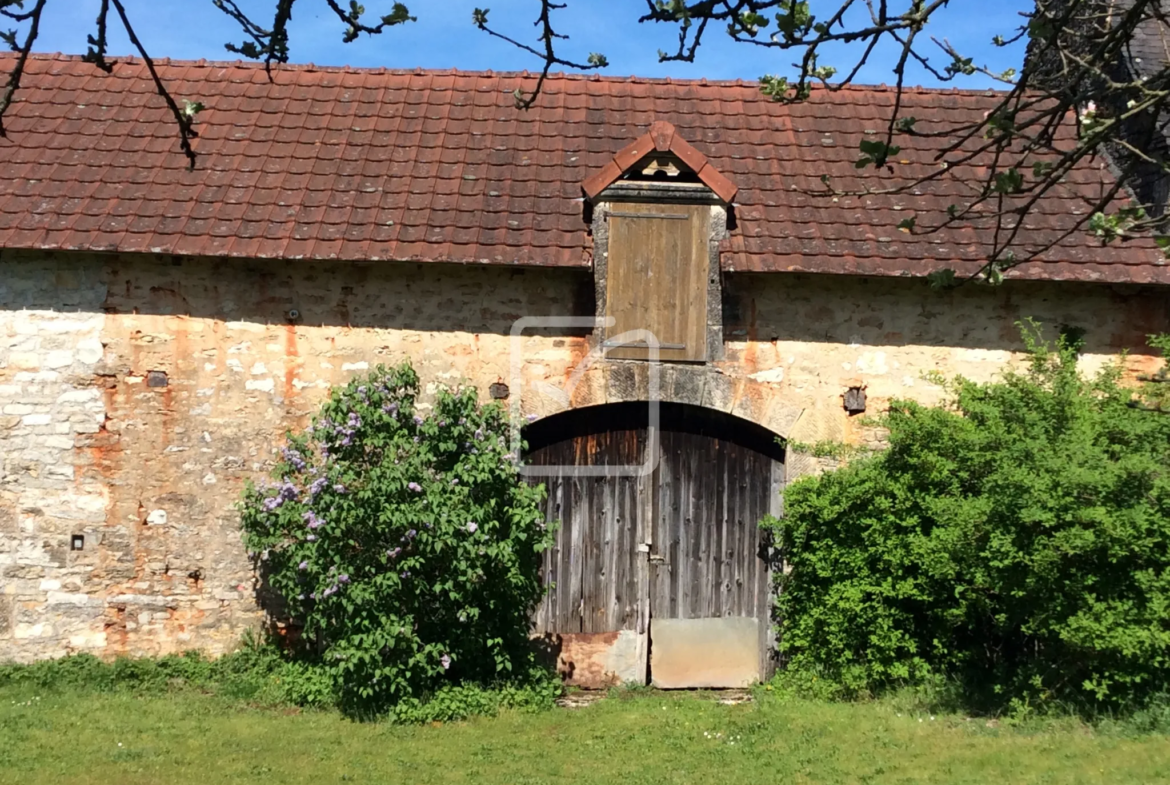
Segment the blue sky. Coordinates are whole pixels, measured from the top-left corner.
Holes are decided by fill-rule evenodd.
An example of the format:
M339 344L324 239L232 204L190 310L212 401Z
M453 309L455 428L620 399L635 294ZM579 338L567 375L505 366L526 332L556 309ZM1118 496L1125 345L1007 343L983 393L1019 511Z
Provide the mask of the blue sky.
M406 2L419 21L344 45L341 40L341 25L321 0L297 0L291 32L292 61L331 65L516 70L539 68L541 61L473 28L470 12L477 5L490 7L492 25L520 40L534 40L537 0L415 0ZM795 55L732 42L722 29L710 29L695 63L657 63L657 49L671 49L678 37L672 28L635 23L645 7L644 0L568 0L570 6L554 16L555 27L572 38L559 44L567 57L583 60L591 50L604 53L610 61L607 74L725 79L754 79L765 73L787 74ZM152 55L184 59L237 59L223 49L224 42L243 40L233 21L212 6L211 0L124 0L138 33ZM1001 49L990 45L994 34L1009 35L1020 22L1019 13L1032 5L1018 0L953 0L928 31L997 71L1021 65L1023 46ZM98 0L49 0L37 51L84 52L99 4ZM857 81L868 83L891 82L896 50L876 51ZM238 0L240 6L263 22L271 21L273 0ZM934 85L938 83L922 68L911 68L907 80L911 84ZM363 0L371 17L390 9L391 0ZM976 75L950 83L962 87L989 87L990 81ZM812 0L812 13L827 13L838 8L837 0ZM844 50L839 58L824 56L820 62L843 67L847 55L857 56L855 45ZM113 53L130 53L129 41L120 33L111 37ZM940 69L948 61L940 52L932 60Z

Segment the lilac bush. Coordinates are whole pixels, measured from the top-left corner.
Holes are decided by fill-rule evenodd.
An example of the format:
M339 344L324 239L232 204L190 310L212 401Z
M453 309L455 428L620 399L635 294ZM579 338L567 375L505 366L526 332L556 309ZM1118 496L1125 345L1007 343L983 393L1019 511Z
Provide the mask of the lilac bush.
M430 413L417 410L418 377L409 365L381 367L335 391L303 434L291 434L267 485L247 487L241 506L246 548L259 554L269 585L281 595L315 657L332 676L342 702L363 711L382 711L404 701L416 701L451 683L491 684L526 677L533 663L528 637L530 615L543 593L538 571L542 552L552 541L542 510L543 489L523 483L508 447L508 420L499 405L479 406L473 389L440 392Z

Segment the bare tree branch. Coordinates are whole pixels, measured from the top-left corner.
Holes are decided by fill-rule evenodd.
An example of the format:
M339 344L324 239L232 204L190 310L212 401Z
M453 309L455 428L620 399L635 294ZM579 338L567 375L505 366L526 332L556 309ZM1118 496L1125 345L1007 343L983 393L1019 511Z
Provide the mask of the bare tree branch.
M488 22L488 10L476 8L473 14L473 22L479 29L520 49L541 58L544 63L536 85L532 91L526 94L520 87L516 89L514 96L517 108L528 109L535 103L552 68L558 65L578 70L592 70L605 67L608 63L603 55L591 53L586 63L576 62L562 58L555 53L555 40L567 40L569 36L556 33L551 24L551 11L567 7L565 3L556 3L551 0L540 0L541 4L539 17L533 25L542 29L538 39L542 46L540 50L516 40L489 27Z
M6 136L3 119L20 84L31 49L39 34L39 27L43 10L48 0L37 0L36 5L26 13L9 12L6 7L0 7L4 15L18 22L29 21L30 25L28 32L22 44L16 46L15 31L5 35L5 39L18 54L16 63L0 96L0 136Z
M189 169L195 169L196 157L190 141L199 135L192 127L192 113L181 110L175 100L160 78L154 63L139 39L120 0L110 0L118 14L129 39L142 58L149 72L159 94L163 98L176 121L180 135L180 146L189 163Z

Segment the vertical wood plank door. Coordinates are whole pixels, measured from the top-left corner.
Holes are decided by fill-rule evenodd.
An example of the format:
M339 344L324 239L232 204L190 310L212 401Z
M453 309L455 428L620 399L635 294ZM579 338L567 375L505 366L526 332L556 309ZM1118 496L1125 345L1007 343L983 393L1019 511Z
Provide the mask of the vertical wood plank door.
M706 360L707 281L709 264L708 238L710 230L710 209L707 205L617 204L609 214L606 311L615 321L606 331L607 341L630 331L647 330L656 336L660 344L658 357L663 360ZM647 359L647 349L636 346L620 346L607 349L608 358Z
M559 525L554 546L544 555L543 574L549 590L535 614L534 629L568 683L594 689L627 682L650 683L664 688L737 687L766 678L769 660L771 595L770 548L757 524L765 515L777 513L783 476L783 452L772 434L730 416L690 406L662 403L659 429L652 439L644 404L616 404L561 414L540 423L526 434L532 446L526 461L552 473L530 480L546 484L546 517ZM650 476L578 476L571 470L584 466L634 467L643 464L649 449L658 450L658 466Z
M725 688L746 686L768 677L771 620L770 546L758 524L767 515L777 513L782 465L769 455L733 441L709 435L664 429L661 435L661 458L657 471L659 482L653 510L653 531L650 561L651 652L650 669L653 685L663 688Z
M639 547L647 535L649 500L644 481L637 477L579 476L566 472L533 480L546 484L546 519L558 525L555 543L545 555L543 570L548 591L536 613L533 626L567 684L597 689L628 682L646 683L648 638L648 566L645 549ZM571 467L637 465L643 462L647 436L645 428L622 428L594 433L574 435L531 452L528 461L530 465Z

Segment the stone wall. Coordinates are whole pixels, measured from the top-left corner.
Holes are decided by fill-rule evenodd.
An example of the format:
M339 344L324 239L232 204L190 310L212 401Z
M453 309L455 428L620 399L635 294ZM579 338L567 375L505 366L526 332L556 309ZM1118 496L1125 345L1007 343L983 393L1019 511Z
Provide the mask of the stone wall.
M858 443L882 438L862 426L864 418L845 415L841 398L848 387L863 386L867 395L867 413L881 412L892 398L910 398L930 405L943 401L943 390L923 377L930 372L988 382L1010 363L1017 362L1024 347L1019 322L1030 319L1040 322L1048 339L1055 339L1061 329L1084 330L1085 349L1080 365L1090 373L1122 357L1127 378L1155 370L1161 363L1147 345L1147 335L1170 331L1170 298L1163 288L1029 282L1010 282L1000 287L969 285L948 291L933 290L925 281L831 276L742 274L730 277L726 314L727 366L750 379L767 383L782 400L798 402L802 413L786 437L809 443L824 439Z
M522 339L522 390L510 376L511 325L521 316L593 316L593 284L588 272L433 265L359 265L7 253L0 257L0 660L28 660L71 652L154 654L190 648L222 652L259 621L251 565L240 543L235 505L245 479L261 477L286 429L303 427L330 387L376 364L410 359L421 374L428 400L439 384L473 383L485 399L492 383L509 383L523 413L541 415L570 407L638 398L646 377L643 364L596 362L579 379L574 373L591 348L582 330L534 329ZM678 365L663 369L663 397L729 410L800 441L875 439L842 410L841 395L849 385L867 386L870 413L896 395L936 402L941 391L921 378L930 369L989 379L1022 347L1013 321L1025 316L1087 329L1086 365L1097 365L1125 349L1130 372L1152 369L1155 362L1143 349L1145 334L1170 329L1165 296L1154 290L1022 283L939 294L918 281L777 275L735 275L726 282L726 358L708 367ZM793 458L789 474L808 470Z

